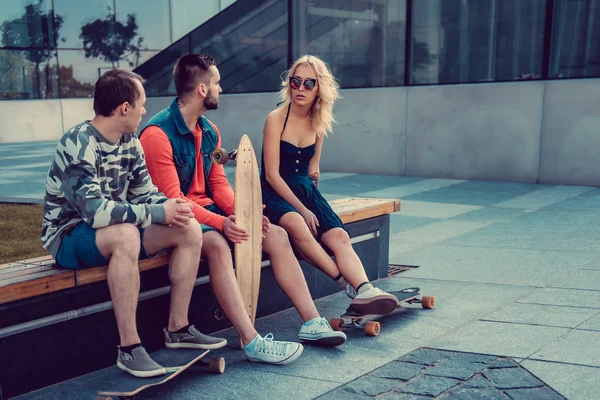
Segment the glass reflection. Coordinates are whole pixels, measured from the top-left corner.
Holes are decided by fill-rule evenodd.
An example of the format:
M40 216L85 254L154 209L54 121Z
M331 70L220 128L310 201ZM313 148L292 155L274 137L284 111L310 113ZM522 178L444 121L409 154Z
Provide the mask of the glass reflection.
M51 53L41 61L38 52L26 50L10 50L0 49L0 99L6 100L29 99L35 99L37 98L46 99L58 97L58 91L56 61L55 55Z

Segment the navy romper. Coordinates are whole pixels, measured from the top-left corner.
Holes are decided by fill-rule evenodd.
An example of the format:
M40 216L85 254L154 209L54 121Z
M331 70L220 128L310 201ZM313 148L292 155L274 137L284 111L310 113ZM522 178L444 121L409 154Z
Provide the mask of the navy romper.
M324 198L309 178L308 171L310 161L315 154L316 144L300 148L284 140L280 140L280 158L279 173L295 195L308 209L314 213L319 222L317 234L319 240L323 234L332 229L338 227L347 230L343 223ZM264 213L272 223L279 224L280 217L289 212L298 212L295 208L278 195L268 182L266 176L263 151L261 166L261 181L263 201L265 205ZM281 135L283 134L289 117L290 108L289 106Z

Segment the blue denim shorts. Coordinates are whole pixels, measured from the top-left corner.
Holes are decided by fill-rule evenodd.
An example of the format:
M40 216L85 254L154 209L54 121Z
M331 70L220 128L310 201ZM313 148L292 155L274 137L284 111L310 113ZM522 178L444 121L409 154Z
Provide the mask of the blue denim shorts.
M212 204L213 205L208 205L204 207L207 210L211 212L222 216L227 217L227 216L224 211L223 211L218 207L216 205ZM216 230L215 228L208 225L203 224L199 224L201 225L202 233L204 233L211 230Z
M59 267L69 269L80 269L108 265L109 259L105 258L97 247L96 240L96 232L98 231L83 220L63 236L55 261ZM144 229L138 226L140 233L141 248L139 258L140 259L150 258L143 245L143 237Z

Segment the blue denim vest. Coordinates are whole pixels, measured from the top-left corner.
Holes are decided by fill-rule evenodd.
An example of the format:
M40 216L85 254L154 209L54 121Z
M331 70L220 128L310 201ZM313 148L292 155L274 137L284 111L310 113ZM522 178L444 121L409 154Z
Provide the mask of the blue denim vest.
M150 126L157 126L165 132L171 144L173 156L180 184L181 191L187 196L189 193L196 171L196 151L194 134L188 128L179 110L177 103L177 99L175 99L168 108L163 110L151 118L141 131L140 136L143 134L145 129ZM209 121L203 116L201 116L198 123L202 130L202 137L201 148L204 174L205 190L207 196L212 197L208 178L212 164L210 157L211 152L216 148L218 140L217 135Z

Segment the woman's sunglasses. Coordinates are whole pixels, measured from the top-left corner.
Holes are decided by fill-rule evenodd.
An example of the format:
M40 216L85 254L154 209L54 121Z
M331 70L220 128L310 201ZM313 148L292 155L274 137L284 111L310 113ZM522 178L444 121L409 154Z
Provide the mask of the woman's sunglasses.
M311 91L316 85L317 80L313 78L307 78L303 82L301 78L295 76L291 76L289 79L290 84L291 88L298 91L303 83L304 87L307 91Z

